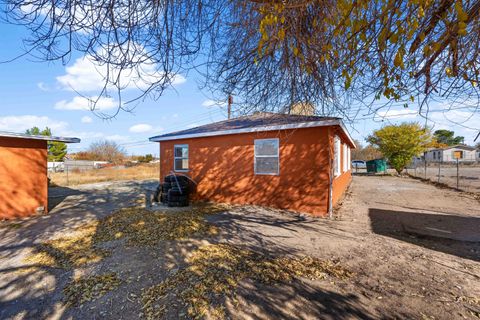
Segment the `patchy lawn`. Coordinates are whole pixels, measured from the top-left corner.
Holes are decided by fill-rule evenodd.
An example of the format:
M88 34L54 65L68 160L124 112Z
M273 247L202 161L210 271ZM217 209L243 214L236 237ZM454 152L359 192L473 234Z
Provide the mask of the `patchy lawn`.
M143 185L115 184L69 191L50 215L17 222L0 225L0 319L59 318L88 319L92 318L115 319L198 319L253 319L292 318L306 319L397 318L422 319L478 319L480 314L480 243L475 240L480 226L479 202L468 195L448 190L441 190L414 180L389 177L355 177L349 192L337 212L337 220L317 219L281 211L255 207L200 204L186 209L167 208L151 211L138 206L138 199L145 198Z

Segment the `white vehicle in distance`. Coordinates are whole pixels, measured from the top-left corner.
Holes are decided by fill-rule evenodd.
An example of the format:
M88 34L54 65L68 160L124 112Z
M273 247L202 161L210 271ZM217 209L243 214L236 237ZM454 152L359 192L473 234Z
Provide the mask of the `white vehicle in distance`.
M357 169L365 169L367 168L366 161L360 160L353 160L352 163L352 168Z

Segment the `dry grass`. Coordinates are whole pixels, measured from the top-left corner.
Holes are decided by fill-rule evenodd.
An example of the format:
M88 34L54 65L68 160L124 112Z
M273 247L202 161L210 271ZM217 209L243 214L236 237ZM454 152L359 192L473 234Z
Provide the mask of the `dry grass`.
M247 279L269 284L280 282L289 282L298 277L317 279L332 276L343 279L352 276L352 273L337 264L330 261L323 261L310 257L293 258L289 257L272 258L249 250L243 250L227 244L205 245L193 253L188 260L189 266L169 277L163 282L144 291L142 298L144 313L147 319L168 318L175 314L184 313L184 310L176 310L177 305L186 305L188 316L195 319L202 318L216 318L221 319L225 318L224 308L222 302L227 297L231 297L235 302L235 293L240 280ZM183 303L170 303L169 299L180 299Z
M112 290L118 287L121 282L115 273L108 273L106 274L93 276L76 279L69 283L63 290L64 296L64 300L67 306L80 305L88 301L91 301L97 299Z
M159 179L159 164L143 164L137 166L125 168L107 168L91 170L79 172L69 172L67 177L67 172L49 173L49 176L51 184L61 186L86 184L109 181L130 180L136 180Z

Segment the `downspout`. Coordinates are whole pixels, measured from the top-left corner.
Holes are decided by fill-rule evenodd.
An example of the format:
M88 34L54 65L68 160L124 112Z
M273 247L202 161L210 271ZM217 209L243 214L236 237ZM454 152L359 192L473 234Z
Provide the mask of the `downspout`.
M162 164L161 166L162 161L161 152L162 154L161 143L160 141L159 143L159 183L163 182L162 181L162 175L161 177L162 169Z
M330 161L329 179L329 183L328 204L328 215L329 219L333 219L333 206L332 202L333 196L333 166L332 149L331 128L329 125L328 130L328 153Z

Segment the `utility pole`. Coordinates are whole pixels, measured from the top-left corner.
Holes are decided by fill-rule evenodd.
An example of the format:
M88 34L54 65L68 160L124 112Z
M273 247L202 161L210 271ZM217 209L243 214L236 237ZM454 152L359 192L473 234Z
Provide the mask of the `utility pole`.
M232 118L231 117L231 106L233 102L233 98L232 95L229 95L228 98L228 119Z

